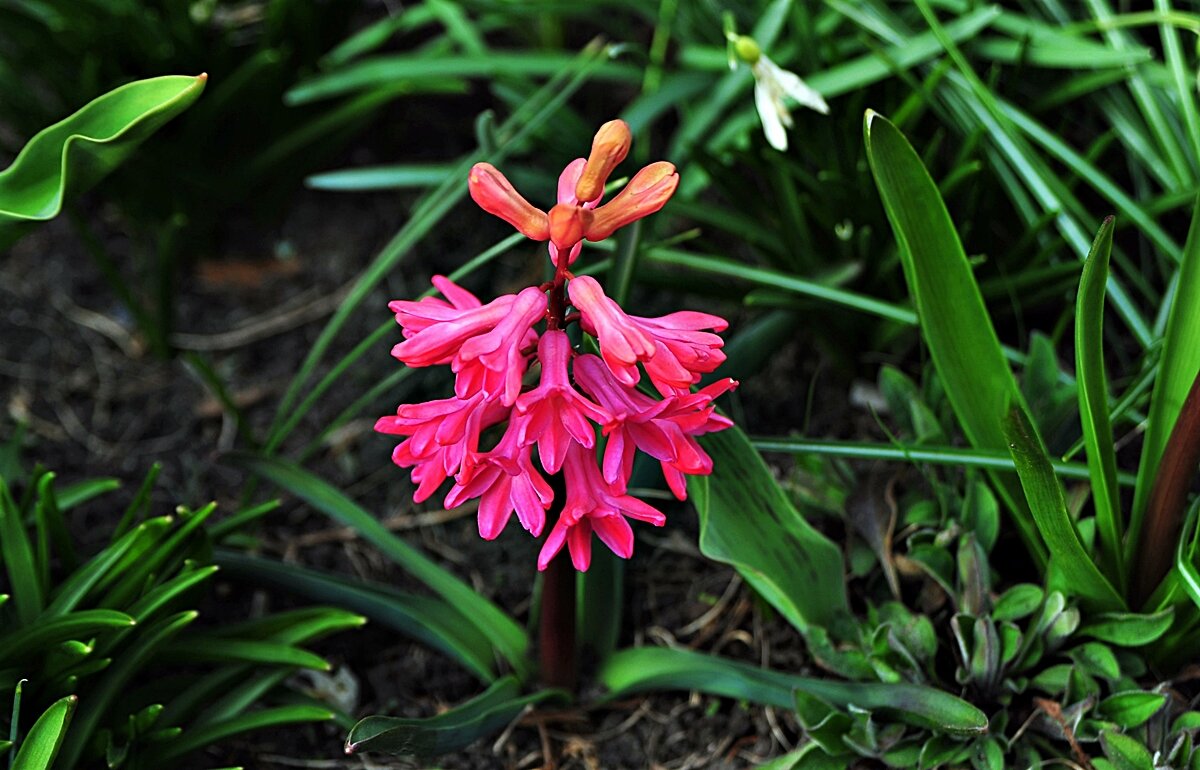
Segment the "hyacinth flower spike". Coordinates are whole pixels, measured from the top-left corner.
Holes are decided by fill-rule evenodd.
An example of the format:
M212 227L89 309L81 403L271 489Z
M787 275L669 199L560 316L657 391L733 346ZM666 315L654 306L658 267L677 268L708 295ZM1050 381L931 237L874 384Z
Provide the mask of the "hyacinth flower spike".
M629 314L607 295L597 279L571 273L585 240L597 241L664 206L679 184L673 164L659 161L642 168L607 203L602 200L608 179L630 151L629 127L617 119L600 127L588 156L571 161L559 176L556 202L547 212L528 202L495 167L482 162L471 169L467 185L474 201L533 240L545 241L555 267L554 280L485 302L443 276L432 278L442 296L389 304L404 337L392 354L409 367L448 365L456 377L453 397L403 406L377 422L377 431L404 437L393 453L394 463L410 470L418 503L449 483L443 503L447 510L478 499L478 529L483 539L495 539L514 515L533 537L545 537L537 564L541 571L563 561L554 557L565 547L575 570L590 566L593 534L618 556L629 558L635 544L631 520L662 526L665 514L627 493L637 450L658 460L668 486L681 500L686 494L685 475L711 473L712 462L695 437L730 426L728 419L715 414L714 400L737 384L726 378L695 392L696 384L724 360L720 335L727 322L706 312L682 311L656 317ZM599 345L600 357L575 350L566 328L575 323ZM561 479L560 500L549 476ZM638 388L644 374L651 387Z

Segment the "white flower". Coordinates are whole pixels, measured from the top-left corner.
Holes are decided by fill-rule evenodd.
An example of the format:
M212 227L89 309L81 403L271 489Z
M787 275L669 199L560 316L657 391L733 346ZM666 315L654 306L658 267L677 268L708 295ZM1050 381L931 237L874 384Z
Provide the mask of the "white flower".
M793 126L792 118L784 97L790 97L800 104L823 114L828 114L829 108L819 92L809 86L796 74L781 68L760 52L757 61L753 62L752 69L755 80L755 102L767 140L777 151L787 151L787 134L785 129Z

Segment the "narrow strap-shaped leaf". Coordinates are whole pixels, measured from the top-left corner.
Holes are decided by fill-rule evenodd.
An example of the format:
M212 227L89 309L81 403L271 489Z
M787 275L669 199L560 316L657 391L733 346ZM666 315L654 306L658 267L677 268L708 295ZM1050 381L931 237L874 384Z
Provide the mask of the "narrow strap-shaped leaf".
M1107 575L1119 588L1126 585L1122 538L1122 521L1115 452L1108 403L1108 389L1104 361L1103 321L1105 306L1105 294L1114 223L1114 218L1110 216L1103 221L1084 266L1076 302L1075 348L1079 406L1100 544L1100 559Z
M484 681L492 681L496 678L495 667L494 638L474 624L457 608L446 601L354 582L311 570L232 552L218 551L217 562L232 578L251 580L258 584L273 585L324 602L333 602L362 614L379 624L408 635L441 651L461 664Z
M38 620L6 635L0 635L0 663L17 662L31 653L43 651L50 646L72 639L85 639L104 629L116 629L129 628L135 625L134 618L124 613L107 609L92 609L74 612L60 616Z
M1125 610L1125 604L1112 585L1101 573L1086 551L1068 512L1062 488L1055 475L1041 439L1021 406L1013 403L1003 421L1003 427L1030 510L1038 531L1045 542L1055 566L1066 578L1064 589L1101 610Z
M37 720L21 744L20 748L12 763L10 770L50 770L61 747L78 701L75 695L62 698L50 706Z
M488 736L508 724L530 705L550 699L568 700L567 694L559 690L544 690L521 697L519 683L515 677L509 676L498 680L482 694L437 716L425 719L406 719L378 716L367 716L353 727L346 740L346 754L378 752L430 759L464 748L479 739Z
M142 767L168 767L172 761L224 739L248 732L287 725L330 721L335 717L331 711L314 705L298 704L270 708L243 714L226 721L212 724L200 729L186 730L178 737L149 750L142 758Z
M814 624L839 630L850 614L843 580L845 569L839 547L811 526L795 508L741 430L735 427L702 438L701 444L713 458L713 475L688 477L688 489L700 518L700 548L706 556L732 566L795 627L802 631Z
M87 188L115 168L143 141L169 120L192 104L204 89L206 75L196 77L168 76L131 82L99 97L75 113L35 135L21 151L12 165L0 173L0 241L10 236L15 226L24 222L48 220L58 215L66 198Z
M529 664L526 654L529 644L525 631L497 606L386 528L371 514L320 478L289 462L246 455L237 455L234 461L301 498L317 509L343 524L351 527L401 567L417 578L461 612L463 617L488 637L514 668L524 676L529 673Z
M114 702L144 666L157 649L198 617L198 612L186 611L163 619L150 627L114 661L90 693L87 702L83 704L76 722L77 729L71 732L63 747L62 766L70 768L77 766L98 724L109 712Z
M945 731L957 735L977 735L988 731L988 718L981 710L962 699L932 687L905 683L849 682L795 676L688 650L657 647L623 649L611 657L599 672L599 679L610 691L611 698L635 692L663 689L692 690L789 709L795 708L794 692L803 692L842 708L853 707L869 710L887 710L903 722Z
M247 663L307 668L320 671L330 671L331 665L315 653L278 641L238 639L214 639L203 635L189 638L171 641L160 649L158 657L166 660L188 662Z
M8 575L17 616L24 625L30 623L42 612L44 597L34 557L34 551L22 518L22 512L12 497L4 480L0 477L0 558Z
M1151 493L1151 487L1170 434L1177 420L1187 394L1200 370L1200 198L1198 196L1178 273L1177 287L1172 304L1162 345L1159 372L1154 388L1144 437L1126 548L1127 561L1138 551L1142 521Z
M1023 405L1023 399L1005 358L957 233L936 185L906 138L889 121L872 111L866 112L864 129L868 160L899 247L904 274L919 317L920 328L948 398L966 437L976 448L1001 449L1008 447L996 416L1004 413L1010 403ZM991 479L1006 502L1021 535L1034 559L1043 564L1047 554L1015 480L1009 475L991 472Z

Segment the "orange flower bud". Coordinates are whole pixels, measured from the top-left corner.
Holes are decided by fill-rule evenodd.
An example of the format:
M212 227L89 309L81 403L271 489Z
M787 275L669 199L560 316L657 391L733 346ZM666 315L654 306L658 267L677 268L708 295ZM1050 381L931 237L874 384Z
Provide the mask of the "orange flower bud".
M577 200L581 203L593 202L602 195L605 183L611 173L625 158L629 151L632 137L628 125L623 121L618 119L606 123L597 131L585 169L576 186L575 193Z
M585 230L592 220L592 212L575 205L561 203L555 205L549 212L549 226L550 240L561 251L570 249L583 240Z
M672 163L661 161L649 165L640 170L620 193L608 203L595 209L590 223L585 229L584 236L590 241L600 241L609 236L617 229L660 210L670 198L678 185L679 177Z
M474 165L469 173L469 193L477 204L486 211L505 220L520 232L533 240L544 241L548 239L550 231L548 217L546 213L536 208L522 197L500 171L490 164L481 162Z

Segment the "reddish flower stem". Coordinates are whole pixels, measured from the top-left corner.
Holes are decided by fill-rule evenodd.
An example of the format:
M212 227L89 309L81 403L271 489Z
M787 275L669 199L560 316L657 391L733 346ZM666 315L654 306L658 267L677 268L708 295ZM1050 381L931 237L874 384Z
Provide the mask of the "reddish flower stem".
M570 560L568 550L564 549L553 558L543 574L539 631L539 656L541 679L546 686L574 691L578 676L575 633L576 615L576 572Z
M546 686L574 691L578 675L575 632L576 622L576 572L565 548L549 564L543 574L539 627L539 658L541 678ZM546 320L548 331L560 329L566 321L567 301L565 287L570 274L567 269L570 249L562 249L559 254L554 278L550 285ZM564 480L560 474L548 479L556 495L552 509L561 515L565 491Z

